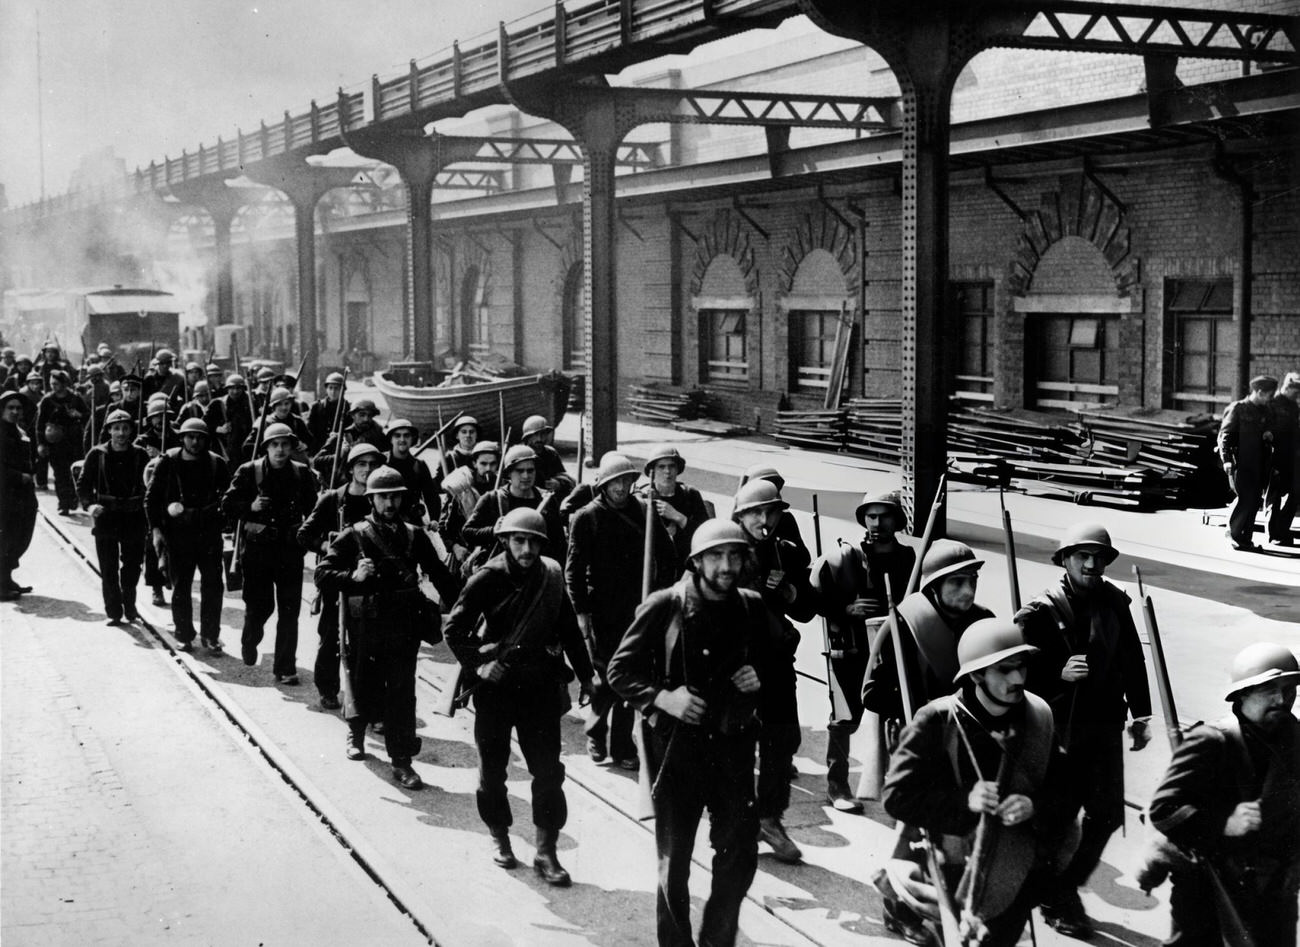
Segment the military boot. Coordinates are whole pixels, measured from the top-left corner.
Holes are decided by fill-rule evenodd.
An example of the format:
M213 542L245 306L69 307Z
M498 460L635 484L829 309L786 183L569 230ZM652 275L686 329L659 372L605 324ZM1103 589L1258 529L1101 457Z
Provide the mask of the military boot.
M537 852L533 864L535 872L550 885L561 887L569 886L571 882L570 874L559 864L556 852L556 845L558 838L558 830L537 828L536 833Z
M514 869L519 865L514 853L509 835L508 828L504 827L489 826L493 852L493 862L498 866L504 869Z

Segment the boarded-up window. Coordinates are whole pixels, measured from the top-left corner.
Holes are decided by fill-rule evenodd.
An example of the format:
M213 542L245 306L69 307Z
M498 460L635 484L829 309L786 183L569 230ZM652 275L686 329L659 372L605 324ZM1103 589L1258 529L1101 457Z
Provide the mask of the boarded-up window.
M1173 389L1169 396L1170 407L1218 413L1235 397L1236 344L1233 329L1233 285L1231 279L1217 280L1171 280L1166 285L1166 326L1173 340Z

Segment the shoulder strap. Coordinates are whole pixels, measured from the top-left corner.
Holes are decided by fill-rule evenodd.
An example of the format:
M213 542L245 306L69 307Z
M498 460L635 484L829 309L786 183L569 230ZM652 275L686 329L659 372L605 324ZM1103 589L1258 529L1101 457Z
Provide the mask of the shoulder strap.
M671 658L683 630L683 621L685 601L685 593L679 582L670 589L670 597L673 604L673 613L665 633L664 644L664 670L666 674L670 665ZM685 663L683 658L683 680L685 680Z

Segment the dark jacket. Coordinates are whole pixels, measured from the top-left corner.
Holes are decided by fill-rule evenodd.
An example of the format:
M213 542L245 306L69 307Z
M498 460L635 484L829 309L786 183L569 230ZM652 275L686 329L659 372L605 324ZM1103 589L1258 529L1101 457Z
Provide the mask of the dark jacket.
M222 512L228 519L244 521L245 538L250 547L262 544L270 544L291 554L302 554L297 539L298 530L316 504L316 483L314 475L305 465L289 460L278 470L271 467L268 459L263 457L239 466L221 501ZM261 495L271 500L269 508L254 512L250 505Z
M58 443L61 448L73 448L79 457L82 452L82 427L91 420L89 409L79 395L66 390L61 394L51 393L42 398L38 407L35 425L35 438L38 446L50 446L48 436L56 429L62 433Z
M222 524L219 503L231 480L224 458L205 450L192 460L182 458L182 448L175 447L162 454L146 492L146 511L149 525L164 532L203 533L210 539L214 533L219 540ZM178 501L185 509L181 517L173 517L168 514L167 506Z
M1268 469L1268 453L1263 435L1272 428L1273 417L1269 407L1257 405L1246 398L1233 402L1226 408L1222 418L1217 441L1217 450L1222 464L1233 464L1247 471L1264 472Z
M556 508L558 498L548 492L533 488L533 496L521 498L513 496L505 485L482 495L460 531L460 541L472 550L482 548L496 552L496 538L493 531L497 520L511 510L519 508L539 509L547 526L548 540L543 552L558 562L565 561L567 550L564 533Z
M820 613L826 617L832 650L866 654L870 646L866 628L866 618L878 618L888 614L884 579L887 574L896 600L903 598L915 561L915 550L895 541L894 548L879 555L863 545L853 545L841 540L827 551L813 566L812 583L817 590L821 605ZM882 604L874 615L863 617L848 616L847 609L859 597L874 597Z
M372 508L369 499L364 495L347 494L348 484L320 494L311 512L298 530L297 541L305 549L324 553L335 534L339 533L339 505L343 503L344 527L358 522L368 516Z
M120 529L137 528L143 531L146 525L144 502L145 490L142 472L150 459L143 449L130 445L123 451L114 451L109 445L96 445L87 454L77 482L77 493L83 508L99 503L106 508L94 525L94 533L111 532Z
M323 399L314 402L308 412L306 423L311 439L308 449L313 452L320 450L334 430L340 407L345 417L350 413L351 405L344 397L334 402Z
M678 482L674 495L666 496L655 493L654 498L665 502L687 518L687 523L679 529L666 527L672 536L679 561L684 563L689 556L690 543L696 529L711 516L700 492L692 486ZM636 493L644 500L650 496L649 484L642 486Z
M402 507L403 516L409 522L419 525L422 517L427 517L430 522L437 522L440 511L441 500L431 472L424 462L419 458L411 456L399 460L389 451L384 456L384 464L399 472L402 476L408 492Z

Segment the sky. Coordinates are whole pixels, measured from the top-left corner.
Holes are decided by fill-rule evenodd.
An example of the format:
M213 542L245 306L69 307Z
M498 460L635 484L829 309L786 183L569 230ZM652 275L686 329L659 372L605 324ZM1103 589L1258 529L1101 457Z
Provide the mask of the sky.
M63 194L82 157L110 146L129 170L234 135L236 128L255 131L260 120L279 120L286 109L296 115L333 99L339 87L359 89L376 73L385 79L404 71L411 58L424 59L451 45L496 29L498 25L551 6L549 0L393 0L128 0L0 0L0 179L11 207L39 197L43 138L45 194ZM41 84L38 90L37 33L39 19Z

